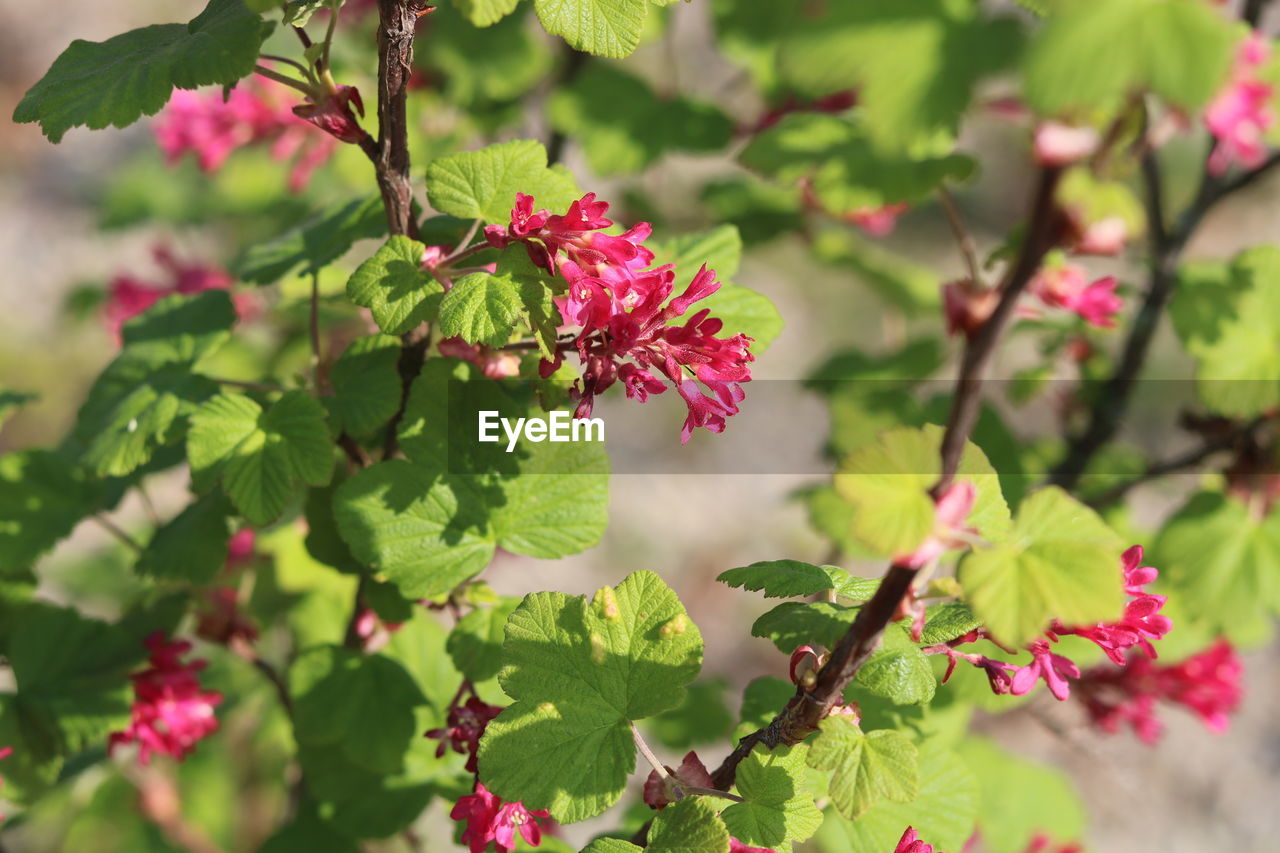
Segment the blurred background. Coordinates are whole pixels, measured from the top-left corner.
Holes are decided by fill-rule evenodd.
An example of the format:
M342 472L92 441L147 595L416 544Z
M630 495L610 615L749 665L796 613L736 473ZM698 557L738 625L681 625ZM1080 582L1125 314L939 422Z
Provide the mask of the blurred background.
M672 400L639 410L621 398L606 401L604 418L632 418L657 435L653 474L632 463L611 481L611 522L603 543L581 555L552 563L501 554L485 577L503 595L544 588L586 593L638 569L655 569L677 590L707 640L706 674L723 680L732 714L742 685L759 674L785 676L786 661L764 639L744 638L744 629L767 605L758 598L714 583L722 570L782 556L824 563L831 545L813 529L798 492L825 482L828 409L801 381L835 354L853 348L872 355L942 327L936 287L963 272L946 220L936 204L908 209L884 238L849 232L840 252L822 252L795 236L774 236L766 220L739 222L748 249L735 280L770 297L786 325L754 367L756 380L775 380L754 411L751 385L735 443L726 449L702 434L685 450L676 443L680 414ZM42 394L0 428L0 452L48 444L64 435L89 384L114 353L113 337L102 317L110 281L120 276L164 279L152 251L162 245L186 262L230 267L237 246L274 236L302 210L344 187L372 186L367 164L355 150L340 150L303 195L280 198L285 169L264 150L237 151L214 181L189 161L167 166L147 120L125 131L71 131L60 145L50 145L35 126L3 122L0 136L0 386ZM977 718L976 727L1018 754L1050 763L1074 779L1086 806L1090 850L1266 853L1280 836L1280 670L1274 643L1245 655L1247 696L1227 735L1215 736L1190 717L1170 710L1166 738L1154 749L1126 734L1108 737L1092 732L1081 708L1040 694L1016 712ZM55 6L0 0L0 106L5 116L72 37L99 40L138 25L189 18L202 3L135 0L65 0ZM732 154L670 153L642 170L599 179L571 133L564 144L564 160L584 186L614 201L617 221L652 218L659 236L715 225L718 205L701 188L741 175ZM711 2L674 5L626 67L660 90L718 104L741 126L750 126L768 110L738 70L711 48ZM979 160L979 174L954 195L983 256L995 248L1026 209L1030 171L1027 131L992 112L974 111L959 146ZM119 545L98 526L84 523L39 566L42 594L106 617L114 614L135 584ZM102 777L87 774L45 822L68 831L29 834L76 851L158 849L110 826L133 792L102 789ZM1226 258L1247 245L1280 241L1280 179L1273 175L1215 210L1196 236L1189 257ZM431 157L433 143L525 137L547 140L546 79L533 84L514 119L462 123L427 90L417 129L425 143L415 151L415 175ZM231 849L247 849L270 828L276 804L255 802L253 779L212 771L197 813ZM1129 435L1162 456L1188 442L1174 426L1179 403L1152 389L1134 410ZM186 493L186 473L177 470L148 480L149 507L132 497L112 516L121 526L145 525L152 510L167 518ZM1133 525L1149 530L1193 489L1196 477L1187 474L1145 486L1132 493ZM1005 424L1027 444L1051 436L1057 419L1051 390L1005 413ZM996 378L1014 380L1040 359L1033 334L1017 333L997 357ZM1172 142L1164 159L1174 185L1189 188L1202 157L1197 139ZM1164 327L1148 372L1151 377L1186 379L1191 366ZM1120 259L1097 264L1095 273L1117 272L1131 297L1142 284L1141 270ZM242 707L217 737L235 739L254 729L253 707ZM547 80L559 46L538 41ZM1097 348L1115 348L1120 331L1090 334ZM946 366L919 379L948 377L957 347L952 340ZM879 564L843 561L856 573L878 575ZM756 452L770 461L765 467L745 465L738 454ZM998 79L983 96L996 100L1003 94ZM710 746L701 754L712 765L721 755ZM450 80L439 58L434 79Z

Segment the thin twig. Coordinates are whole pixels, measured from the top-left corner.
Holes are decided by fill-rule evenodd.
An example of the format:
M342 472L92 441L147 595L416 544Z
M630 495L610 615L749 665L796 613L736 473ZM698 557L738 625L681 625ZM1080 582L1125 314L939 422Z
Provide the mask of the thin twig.
M264 53L259 55L259 59L286 64L300 71L310 79L313 79L311 69L299 62L290 58L278 55Z
M309 97L314 93L302 82L279 73L265 66L259 65L255 65L255 72L259 75L273 80L298 91Z
M1090 506L1103 507L1112 504L1124 497L1133 488L1162 477L1191 469L1215 454L1233 448L1242 440L1247 438L1264 424L1273 418L1274 414L1260 415L1225 434L1214 438L1183 453L1150 465L1140 474L1117 484L1087 501Z
M371 463L371 459L363 448L349 435L349 434L345 433L340 434L337 440L338 445L357 468L361 468L368 467Z
M960 253L964 261L970 281L976 284L981 284L980 267L975 244L963 220L951 194L944 184L940 184L938 188L938 199L953 233Z
M136 552L140 553L145 549L136 539L105 516L99 513L95 513L88 517L97 523L117 539Z

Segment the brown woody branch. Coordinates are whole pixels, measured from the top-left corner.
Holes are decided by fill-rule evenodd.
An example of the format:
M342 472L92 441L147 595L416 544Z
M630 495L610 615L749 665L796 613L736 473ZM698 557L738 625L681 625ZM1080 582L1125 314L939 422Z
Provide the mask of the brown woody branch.
M378 0L379 24L377 36L379 60L378 75L378 107L379 131L375 150L372 157L387 216L390 234L416 237L417 227L412 212L412 196L406 103L409 79L412 73L413 43L417 20L425 5L418 0Z
M758 743L771 748L784 744L796 744L816 730L821 720L843 701L843 693L873 651L915 580L915 569L891 564L873 597L859 611L857 617L818 672L813 687L798 686L796 694L768 726L745 737L712 774L716 787L726 790L733 785L738 765ZM1020 255L1002 284L1000 300L989 319L965 347L953 402L943 439L941 476L931 491L936 496L952 482L979 409L981 388L992 354L1013 315L1015 304L1059 234L1060 224L1053 200L1061 170L1049 167L1041 172L1033 198L1030 222Z

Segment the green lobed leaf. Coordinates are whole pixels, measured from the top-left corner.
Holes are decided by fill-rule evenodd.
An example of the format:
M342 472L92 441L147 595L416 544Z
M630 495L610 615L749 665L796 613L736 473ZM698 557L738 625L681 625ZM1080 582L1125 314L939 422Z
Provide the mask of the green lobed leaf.
M328 483L333 470L333 455L322 404L302 391L287 391L266 411L249 397L238 394L222 394L207 402L192 417L187 446L194 483L205 486L220 478L224 490L241 514L254 524L263 525L276 519L295 492L299 481L319 487Z
M714 269L721 280L733 278L739 270L743 249L743 242L737 226L722 224L705 231L679 234L667 240L649 240L648 245L655 255L657 262L674 264L678 270L697 268L705 264L708 268Z
M621 839L606 837L602 837L594 840L584 847L581 853L641 853L643 848Z
M293 721L295 734L300 744L335 751L358 766L378 774L394 774L402 769L404 757L414 739L418 738L413 709L426 699L401 664L381 655L368 655L335 646L323 646L304 652L292 665L289 675L290 694L294 697Z
M519 0L454 0L454 5L458 7L466 18L476 27L488 27L511 14L517 7Z
M703 639L674 593L654 573L643 571L630 575L616 588L601 588L591 600L552 592L529 594L508 620L499 680L504 690L515 702L488 725L479 750L481 780L504 800L521 799L530 809L547 808L558 821L572 823L598 814L618 800L634 767L635 751L629 723L680 705L686 685L700 669Z
M233 510L222 493L212 492L195 500L167 523L159 528L138 559L135 569L141 574L157 578L183 580L196 585L209 583L225 566L230 535L228 517Z
M1184 110L1193 110L1209 100L1227 75L1235 33L1226 19L1198 0L1083 0L1055 12L1030 47L1023 68L1024 95L1028 105L1041 114L1079 113L1115 104L1132 91L1147 89Z
M638 45L648 9L648 0L534 0L535 11L545 30L550 34L562 37L574 49L588 53L611 58L623 58L631 54Z
M153 115L167 103L174 88L192 89L211 84L230 85L253 72L261 43L268 31L257 14L250 11L241 0L211 0L202 13L186 24L155 25L126 32L103 42L73 41L44 75L25 95L12 115L15 122L39 122L45 135L56 144L71 127L86 126L92 129L128 126L144 115Z
M1157 539L1150 564L1160 567L1162 579L1171 584L1180 599L1194 603L1194 621L1239 643L1255 644L1269 637L1273 617L1280 612L1280 512L1259 518L1239 501L1217 492L1200 492L1192 496L1167 523Z
M1054 486L1034 493L1022 502L1008 542L974 550L961 564L959 577L975 614L1001 642L1018 647L1040 635L1055 617L1067 625L1085 625L1118 619L1123 609L1122 575L1120 570L1121 540L1095 512Z
M881 643L858 671L856 683L875 695L886 698L898 705L924 704L933 699L936 689L936 680L931 666L927 658L911 639L909 629L900 623L892 623L884 632Z
M428 200L439 212L467 219L480 219L488 223L508 224L517 191L533 196L537 207L559 212L582 194L571 175L559 165L548 168L545 148L538 142L530 140L513 140L470 152L463 152L435 160L427 168Z
M347 293L352 302L370 309L379 327L389 335L402 334L436 317L441 305L443 287L422 264L425 248L423 244L402 235L394 235L353 272L347 283Z
M930 423L921 429L897 428L882 433L874 444L859 449L842 462L835 479L836 490L854 506L853 535L861 544L875 553L889 557L910 553L924 542L934 526L934 503L927 493L941 474L940 451L943 429ZM984 538L996 542L1007 536L1011 525L1009 511L1002 495L998 476L980 449L972 443L966 443L955 479L972 483L976 490L976 499L967 521Z
M415 43L415 62L438 72L435 85L445 94L449 103L479 111L502 106L527 94L547 77L556 62L552 43L529 26L532 10L531 4L518 4L518 0L455 0L460 12L445 6L438 6L431 19L432 38Z
M554 128L580 142L591 170L601 177L638 173L670 151L715 152L722 151L732 138L732 121L716 106L680 97L661 98L642 80L615 67L601 63L591 63L566 85L555 89L548 104L548 118Z
M493 606L477 607L459 620L449 635L446 649L455 667L469 681L476 683L483 682L496 676L500 668L504 631L507 620L519 603L519 599L504 598Z
M651 853L727 853L730 849L730 832L711 804L701 797L688 797L662 810L655 816L648 834L645 850Z
M514 325L522 307L518 287L509 277L482 272L468 274L455 281L453 288L445 295L440 305L439 325L442 333L450 337L459 337L470 343L481 343L496 347L505 344L511 337Z
M1280 405L1280 348L1275 345L1280 335L1280 247L1264 246L1241 252L1230 265L1207 263L1190 264L1180 270L1178 285L1170 309L1174 327L1188 352L1197 360L1197 388L1200 398L1212 411L1235 417L1250 417Z
M350 435L361 436L375 431L393 417L400 405L401 381L398 366L400 351L400 340L388 335L370 335L354 340L333 365L328 376L333 394L323 399L335 428Z
M835 810L829 810L817 837L818 843L828 853L882 853L893 850L906 826L914 826L923 838L942 851L960 851L973 833L979 806L979 789L977 780L960 757L939 743L924 744L920 752L920 782L918 796L908 804L881 799L854 820L846 820Z
M751 630L752 636L767 638L784 654L790 654L801 645L812 644L833 648L852 623L859 608L825 602L786 602L761 615L753 624Z
M863 0L859 3L830 5L825 15L801 15L779 44L777 66L781 80L812 98L858 88L858 107L876 144L887 151L955 134L979 79L1006 69L1018 54L1021 32L1016 22L1008 18L988 18L977 3L946 0Z
M799 561L781 560L756 562L748 566L727 570L717 577L717 581L724 583L730 587L762 592L765 598L784 598L810 596L833 590L840 595L858 600L868 600L879 585L879 580L854 577L836 566L817 566Z
M814 113L793 113L753 138L739 156L745 166L764 175L797 187L803 182L826 211L838 216L900 202L918 202L930 196L942 182L966 180L973 172L975 163L966 156L950 153L911 155L902 149L880 150L874 147L864 124L859 119Z
M822 816L805 784L805 761L807 749L803 745L770 750L759 744L739 765L736 776L736 789L746 802L730 804L720 815L732 836L747 845L789 852L792 844L809 839L822 823Z
M849 716L833 715L821 721L819 734L810 747L807 759L808 764L815 769L832 772L829 794L832 803L842 815L853 820L879 801L884 800L899 803L911 803L919 793L919 757L917 747L903 734L890 730L880 730L864 733Z
M682 704L650 719L646 726L646 734L650 733L659 742L672 749L687 749L693 746L721 741L728 737L733 730L734 720L726 704L727 682L720 677L689 684Z
M377 195L366 198L332 203L297 225L271 240L252 244L240 255L233 266L233 272L242 280L263 285L275 283L300 268L301 273L315 273L342 257L358 240L376 238L386 235L386 219L381 200Z
M97 378L79 412L67 444L81 453L84 463L98 476L125 476L150 461L158 449L181 441L189 414L219 390L213 381L192 372L193 364L225 343L236 317L229 293L217 289L188 296L174 294L159 301L147 311L127 322L122 329L122 351Z
M926 619L919 645L927 646L945 643L964 635L981 626L982 622L967 604L958 601L932 605L926 609Z
M27 450L0 456L0 577L23 577L38 558L71 532L81 519L95 509L101 488L86 481L76 467L63 456L47 450Z
M980 799L979 827L987 847L994 853L1022 853L1038 834L1066 840L1082 837L1086 826L1084 810L1070 777L1056 768L1028 760L1008 752L986 738L968 737L959 746L957 751L979 781Z

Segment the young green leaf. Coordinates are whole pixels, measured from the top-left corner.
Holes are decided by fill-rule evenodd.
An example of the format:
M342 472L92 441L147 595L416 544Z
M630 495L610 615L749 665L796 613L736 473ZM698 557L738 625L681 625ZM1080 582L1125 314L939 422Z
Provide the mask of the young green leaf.
M748 566L727 570L718 576L717 580L731 587L762 592L765 598L784 598L810 596L833 590L838 594L858 600L868 600L879 585L879 580L854 577L836 566L817 566L799 561L781 560L756 562Z
M476 27L489 27L514 12L520 0L456 0L455 4L459 7L463 15Z
M665 808L656 815L650 828L645 849L649 853L728 853L730 846L730 833L721 817L716 814L715 808L702 797L689 797Z
M534 0L535 11L545 30L550 34L560 36L573 48L588 53L611 58L623 58L631 54L639 43L648 7L648 0Z
M933 699L936 688L936 681L929 661L912 640L908 629L899 622L887 626L880 644L857 673L856 683L875 695L888 699L899 705L924 704Z
M822 816L805 784L805 759L807 748L803 746L781 747L771 750L759 745L738 767L736 777L737 792L746 801L729 806L720 814L731 835L744 844L790 852L791 844L809 839L822 823Z
M926 609L926 620L921 636L920 645L927 646L945 643L964 635L981 626L981 621L967 604L960 602L949 602L931 606Z
M354 436L367 435L386 423L400 407L401 379L397 368L400 352L400 341L388 335L371 335L354 340L333 365L329 373L333 396L322 398L336 429Z
M203 12L187 24L165 24L136 29L101 42L73 41L16 107L13 117L15 122L39 122L45 135L56 144L71 127L84 126L94 129L128 126L144 115L153 115L167 103L174 88L192 89L211 84L230 85L253 72L262 41L268 32L259 16L248 9L242 0L210 0Z
M674 593L654 573L643 571L630 575L616 589L604 587L591 600L550 592L528 595L508 620L499 681L514 703L489 724L480 746L481 777L486 786L505 799L522 800L529 809L547 808L558 821L572 823L599 814L619 799L634 765L636 752L629 723L677 706L701 664L702 638Z
M974 612L1000 641L1010 645L1021 645L1041 634L1055 617L1068 625L1085 625L1118 619L1123 609L1122 577L1120 570L1121 540L1095 512L1054 486L1035 493L1021 503L1009 542L975 550L961 564L959 576Z
M865 734L849 716L832 715L821 722L819 734L809 749L807 761L812 768L833 772L829 792L831 800L841 814L850 819L856 818L881 799L907 804L915 799L919 790L919 758L917 748L905 735L893 730L878 730Z
M580 853L641 853L643 848L621 839L606 837L602 837L594 840L583 849Z
M752 624L751 635L771 640L780 651L788 655L804 644L815 644L833 648L852 623L859 608L825 602L784 602L761 616Z
M860 449L842 463L834 482L837 489L855 508L853 531L859 541L874 552L889 557L911 552L921 544L934 527L934 504L927 491L937 480L940 470L939 452L943 429L934 425L927 425L922 429L898 428L883 433L874 444ZM968 442L959 465L956 479L971 482L976 488L976 500L967 521L987 540L998 541L1007 535L1010 527L1009 511L1001 492L998 476L979 448Z
M570 174L559 166L548 168L546 152L540 143L529 140L514 140L471 152L465 152L438 159L427 166L428 201L440 212L466 219L480 219L488 223L508 224L517 191L533 196L537 207L560 212L582 194Z
M441 306L443 287L422 265L426 246L405 236L395 235L354 271L347 283L347 294L354 303L370 309L379 327L389 335L398 335L434 319Z
M499 672L504 631L507 620L519 603L519 599L505 598L492 607L477 607L458 621L448 638L446 649L456 668L472 683L479 683L494 677Z
M1077 838L1082 836L1086 828L1084 809L1070 777L1057 768L1028 760L1005 750L986 738L969 736L956 749L980 784L981 823L986 826L1001 826L1000 833L984 833L984 845L994 853L1022 853L1038 834L1057 838Z
M439 325L443 334L450 337L459 337L470 343L483 343L497 348L509 340L522 306L518 287L509 277L478 272L469 274L455 281L453 288L445 295L440 305Z
M323 405L302 391L288 391L266 411L249 397L237 394L222 394L205 404L192 416L187 445L194 483L205 485L220 477L224 490L242 514L254 524L266 524L277 518L295 491L298 481L317 486L328 484L333 468L333 455Z

